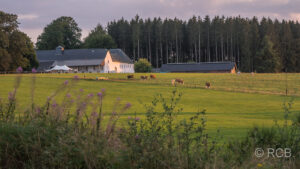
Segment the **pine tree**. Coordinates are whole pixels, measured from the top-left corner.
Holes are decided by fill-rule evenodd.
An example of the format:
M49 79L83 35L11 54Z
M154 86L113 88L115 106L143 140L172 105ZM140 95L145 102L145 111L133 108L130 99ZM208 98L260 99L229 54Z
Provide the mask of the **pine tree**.
M257 72L263 72L272 73L281 71L280 58L279 56L273 48L273 44L270 39L268 35L265 35L260 45L260 50L257 52L256 57L255 63Z

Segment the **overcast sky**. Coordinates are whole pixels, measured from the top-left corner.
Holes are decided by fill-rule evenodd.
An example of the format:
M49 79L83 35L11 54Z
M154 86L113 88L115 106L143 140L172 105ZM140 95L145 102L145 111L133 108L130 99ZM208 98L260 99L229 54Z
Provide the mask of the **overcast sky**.
M251 17L256 16L260 18L263 16L281 19L290 19L300 21L300 0L0 0L0 10L9 13L13 13L19 16L20 29L29 35L34 42L36 42L36 38L43 30L43 28L53 20L61 16L69 16L73 17L82 29L83 38L87 35L89 31L99 23L105 26L110 21L123 17L126 19L130 19L138 14L143 18L151 17L151 18L159 16L163 18L167 17L172 18L176 17L182 19L188 19L194 15L203 17L207 15L213 16L218 15Z

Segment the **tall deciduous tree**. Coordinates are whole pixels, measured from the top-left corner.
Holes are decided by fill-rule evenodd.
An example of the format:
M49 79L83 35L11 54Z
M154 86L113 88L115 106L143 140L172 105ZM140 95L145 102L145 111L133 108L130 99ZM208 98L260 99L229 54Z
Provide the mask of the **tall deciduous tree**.
M24 33L19 31L18 28L17 15L4 13L5 12L0 11L0 71L7 71L11 70L11 71L15 70L15 69L20 66L24 68L22 69L29 70L34 67L37 68L38 64L35 53L34 49L33 44L28 36Z
M81 30L78 26L78 25L72 17L69 17L63 16L58 18L53 21L48 25L45 27L43 33L38 37L36 45L38 49L43 50L50 50L55 49L55 48L60 45L65 47L63 48L70 49L79 48L81 44L81 39L80 41L81 35Z
M91 31L87 37L85 39L83 45L84 48L105 48L109 49L112 48L116 48L116 45L114 41L110 35L104 30L100 24L95 28L95 29Z

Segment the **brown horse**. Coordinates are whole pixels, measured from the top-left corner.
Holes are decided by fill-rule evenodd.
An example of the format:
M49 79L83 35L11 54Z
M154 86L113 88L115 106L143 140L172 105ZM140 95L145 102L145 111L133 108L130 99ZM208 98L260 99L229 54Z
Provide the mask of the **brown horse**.
M184 85L184 80L182 79L174 79L171 81L173 86L177 84L176 83Z
M142 76L140 77L143 81L144 80L148 79L148 76Z
M210 88L211 84L210 82L206 82L205 84L206 88Z
M156 79L156 75L152 75L151 73L150 78L152 79Z
M133 79L134 77L134 75L129 75L128 74L127 79Z

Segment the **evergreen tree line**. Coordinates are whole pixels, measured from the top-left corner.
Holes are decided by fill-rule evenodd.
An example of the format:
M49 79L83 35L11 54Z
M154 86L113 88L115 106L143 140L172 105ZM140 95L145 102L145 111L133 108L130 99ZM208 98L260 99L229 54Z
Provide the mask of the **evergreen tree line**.
M250 18L216 16L211 19L208 15L204 18L194 16L186 21L179 19L168 19L154 18L143 19L138 16L130 20L120 19L108 23L107 30L108 34L113 38L118 48L122 49L134 60L141 58L147 58L153 66L159 68L161 64L195 62L193 63L206 62L216 62L229 61L236 62L237 67L244 72L300 72L300 24L294 21L276 20L272 20L269 18L263 18L259 21L256 17Z

